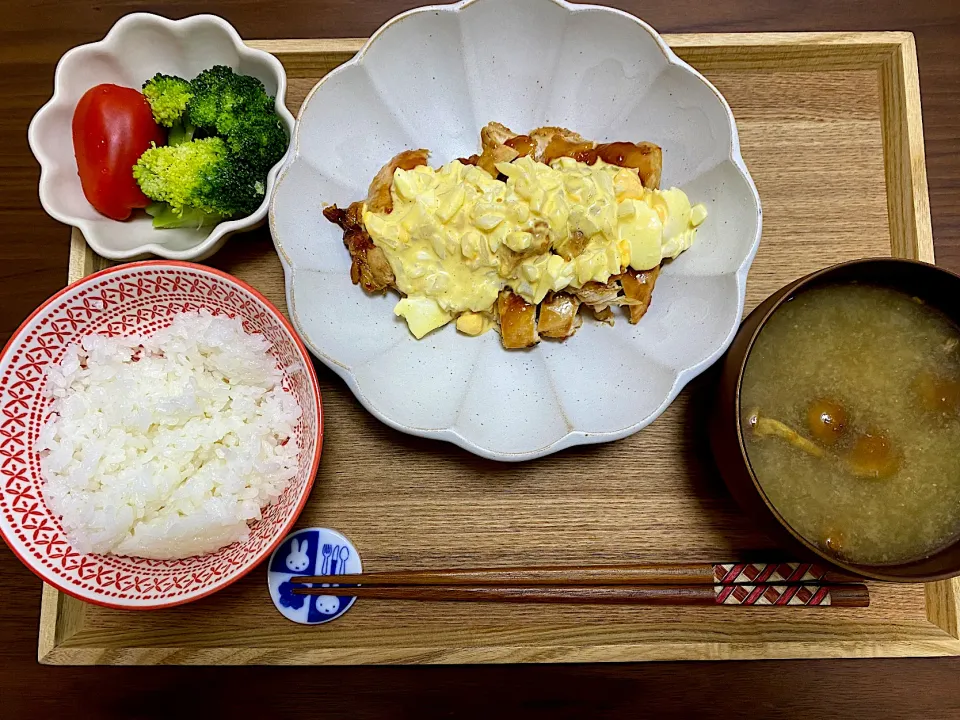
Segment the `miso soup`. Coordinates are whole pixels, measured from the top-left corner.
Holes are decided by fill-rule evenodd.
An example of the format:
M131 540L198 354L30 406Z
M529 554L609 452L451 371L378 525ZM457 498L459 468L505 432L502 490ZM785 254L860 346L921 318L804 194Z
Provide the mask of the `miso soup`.
M927 557L960 537L960 331L944 314L899 291L867 285L841 284L805 290L777 309L757 338L746 364L741 391L741 425L750 464L769 500L798 533L829 553L849 562L870 565L897 564Z

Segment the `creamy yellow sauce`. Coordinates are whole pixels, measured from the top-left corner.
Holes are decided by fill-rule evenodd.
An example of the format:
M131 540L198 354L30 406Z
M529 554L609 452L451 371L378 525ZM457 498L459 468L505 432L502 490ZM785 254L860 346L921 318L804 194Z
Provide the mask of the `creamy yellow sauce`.
M406 296L398 302L394 313L403 317L417 339L464 313L487 313L502 289L509 288L531 303L539 303L549 291L578 288L590 281L604 282L628 268L648 270L688 249L707 213L703 205L693 205L681 190L674 188L662 191L644 188L636 172L598 161L593 166L564 157L547 165L525 157L496 166L508 180L500 182L478 167L454 161L436 169L427 166L395 171L392 188L393 208L391 213L375 213L364 208L363 222L374 243L384 251L396 277L396 286Z

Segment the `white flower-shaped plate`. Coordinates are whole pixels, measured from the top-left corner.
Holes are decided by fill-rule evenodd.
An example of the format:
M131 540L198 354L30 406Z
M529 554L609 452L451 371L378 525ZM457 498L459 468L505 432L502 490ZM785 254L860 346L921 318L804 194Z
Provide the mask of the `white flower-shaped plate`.
M37 112L28 129L28 142L42 169L38 192L44 209L55 219L78 228L96 253L113 260L129 260L155 255L169 259L201 261L219 250L231 234L250 230L262 224L267 214L268 203L280 166L279 162L268 172L265 199L253 214L201 228L155 229L146 213L138 212L128 221L116 221L99 214L85 198L80 183L72 140L71 121L78 101L87 90L103 82L137 88L158 72L191 78L215 64L228 65L240 73L260 78L269 94L275 97L275 110L289 134L293 132L294 118L285 106L286 76L280 61L266 52L246 46L235 29L221 17L200 14L176 21L148 13L134 13L121 17L101 41L72 48L62 57L56 69L53 97Z
M365 408L390 426L412 434L453 442L479 455L499 460L527 460L576 445L625 438L655 420L690 380L714 362L729 345L742 315L746 276L761 236L760 200L741 157L735 122L726 101L706 79L677 57L647 24L621 11L554 0L467 0L456 5L419 8L394 18L374 34L355 58L321 79L301 107L292 151L281 173L270 211L271 231L285 270L287 302L293 321L309 348L344 379ZM349 277L350 260L339 229L322 216L322 207L362 199L375 172L400 149L428 147L435 165L478 151L480 127L496 120L521 133L541 125L560 125L597 141L648 140L663 146L663 187L679 186L710 212L693 248L663 267L648 314L636 326L618 318L615 328L587 321L573 338L561 343L546 341L527 351L505 351L493 331L475 339L459 334L451 324L417 342L392 312L397 296L367 296Z

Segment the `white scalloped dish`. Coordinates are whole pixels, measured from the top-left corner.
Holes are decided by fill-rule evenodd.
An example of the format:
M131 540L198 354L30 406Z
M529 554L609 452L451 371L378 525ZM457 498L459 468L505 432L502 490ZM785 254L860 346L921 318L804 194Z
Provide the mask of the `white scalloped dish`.
M711 365L728 346L741 318L747 272L758 247L761 228L760 200L742 159L734 119L725 101L709 82L673 54L658 35L643 22L621 11L554 0L467 0L456 5L421 8L394 18L378 31L355 58L320 80L301 108L291 154L280 175L270 211L271 230L284 267L288 308L306 346L343 378L364 406L385 423L404 432L453 442L478 455L499 460L529 460L573 445L622 439L651 423L691 379ZM526 351L504 351L496 332L468 338L451 324L417 341L392 311L396 294L372 296L350 282L350 259L339 228L322 217L324 205L344 206L366 196L367 186L380 167L402 149L429 148L434 166L478 152L479 129L491 120L522 132L544 125L562 126L596 141L651 141L663 148L663 187L677 186L709 211L692 248L663 266L649 310L636 326L619 317L613 328L589 320L566 342L545 341Z
M56 69L53 97L35 114L28 131L29 144L41 167L39 189L40 201L49 216L80 229L89 245L101 256L114 260L130 260L155 255L168 259L199 261L215 253L232 233L250 230L263 223L281 162L268 172L265 199L253 214L200 228L155 229L150 217L140 211L127 221L115 221L97 212L86 199L81 188L71 134L71 122L78 101L87 90L103 82L136 88L159 72L190 78L215 65L228 65L241 74L257 77L264 85L268 94L275 97L275 111L289 134L293 132L294 118L285 105L286 77L282 64L269 53L246 46L234 28L223 19L212 15L196 15L176 21L148 13L133 13L120 18L103 40L73 48L62 57Z

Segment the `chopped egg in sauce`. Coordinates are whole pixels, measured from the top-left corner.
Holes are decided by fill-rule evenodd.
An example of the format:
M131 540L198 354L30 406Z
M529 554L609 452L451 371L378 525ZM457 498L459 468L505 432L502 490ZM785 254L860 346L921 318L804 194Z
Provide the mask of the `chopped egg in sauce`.
M507 181L497 180L481 168L455 161L436 169L426 166L395 170L392 188L393 210L387 214L363 210L363 224L375 244L383 250L396 277L396 287L406 296L395 306L395 314L403 317L417 339L460 316L456 327L469 334L480 334L492 326L485 316L506 287L533 304L541 302L548 292L580 287L591 281L604 283L629 267L639 271L653 269L665 258L674 258L692 245L699 225L707 218L703 204L692 205L684 192L675 188L662 191L644 188L636 171L597 161L592 166L564 156L548 165L523 157L495 166Z

